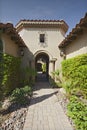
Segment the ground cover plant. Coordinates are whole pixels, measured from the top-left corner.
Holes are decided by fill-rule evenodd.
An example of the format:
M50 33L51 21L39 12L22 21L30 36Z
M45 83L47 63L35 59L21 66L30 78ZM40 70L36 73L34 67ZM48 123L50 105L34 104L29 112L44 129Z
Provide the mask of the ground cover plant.
M68 108L68 112L67 113L70 118L71 118L75 125L76 130L87 130L87 105L82 102L79 98L75 96L71 96L70 99L70 101L67 107Z

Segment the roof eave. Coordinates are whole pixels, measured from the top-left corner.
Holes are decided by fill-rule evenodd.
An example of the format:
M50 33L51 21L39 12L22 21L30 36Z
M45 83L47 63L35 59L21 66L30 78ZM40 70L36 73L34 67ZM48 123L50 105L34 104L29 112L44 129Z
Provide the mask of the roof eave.
M58 27L59 28L60 27L61 29L62 27L65 32L66 33L69 27L68 26L65 22L66 21L60 20L62 21L56 20L42 20L44 21L40 20L39 21L37 20L33 21L35 20L21 20L16 26L16 28L18 32L24 28L27 27L35 27L48 28L49 27L50 28L54 28Z
M18 44L18 46L22 46L25 47L26 46L23 40L20 36L16 30L13 26L14 25L10 23L2 24L4 23L0 23L0 29L3 31L0 33L6 33L4 34L10 35L11 39L11 40L16 41L14 42Z
M77 24L75 28L71 29L73 30L68 34L70 35L66 35L68 36L60 43L58 47L61 48L65 47L67 45L75 40L78 36L82 34L84 30L87 30L87 12L85 16L85 17L80 20L79 24Z

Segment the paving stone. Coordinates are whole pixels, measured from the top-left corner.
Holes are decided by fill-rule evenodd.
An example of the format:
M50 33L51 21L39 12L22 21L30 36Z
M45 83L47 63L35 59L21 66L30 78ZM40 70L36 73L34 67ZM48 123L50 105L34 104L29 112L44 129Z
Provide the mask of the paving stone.
M49 83L47 82L38 82L35 87L36 89L34 91L34 96L31 100L30 107L29 106L28 111L26 119L24 126L24 129L22 130L73 130L72 126L71 126L69 121L58 101L53 89L49 87Z

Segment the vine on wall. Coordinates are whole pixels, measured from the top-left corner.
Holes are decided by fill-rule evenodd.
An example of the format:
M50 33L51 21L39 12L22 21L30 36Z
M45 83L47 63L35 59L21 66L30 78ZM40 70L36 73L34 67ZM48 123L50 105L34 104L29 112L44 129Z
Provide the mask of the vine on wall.
M10 55L6 54L2 54L1 52L0 57L0 89L1 93L3 93L5 95L9 94L14 88L18 87L19 82L20 78L20 65L21 61L20 58L14 57Z

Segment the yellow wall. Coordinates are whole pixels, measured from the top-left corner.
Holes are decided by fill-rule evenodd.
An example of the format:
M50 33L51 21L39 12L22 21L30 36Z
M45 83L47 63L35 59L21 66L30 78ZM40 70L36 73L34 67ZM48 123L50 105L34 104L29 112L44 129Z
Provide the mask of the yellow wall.
M3 45L3 49L4 53L6 53L16 57L18 57L18 53L19 51L17 43L16 45L15 42L12 40L11 40L10 36L5 34L3 34L2 37Z
M65 47L66 57L66 59L71 58L78 55L82 54L87 53L87 31L84 32L84 33L78 36L78 38L71 43Z

